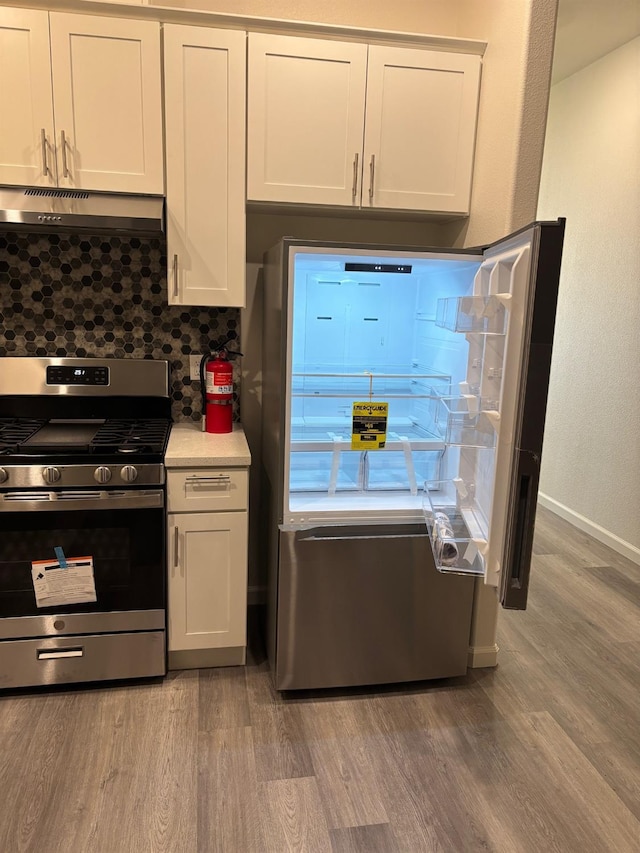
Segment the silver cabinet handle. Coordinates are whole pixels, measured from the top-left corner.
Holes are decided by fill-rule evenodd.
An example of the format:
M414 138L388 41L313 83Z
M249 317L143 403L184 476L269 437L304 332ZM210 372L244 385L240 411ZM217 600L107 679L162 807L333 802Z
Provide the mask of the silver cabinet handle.
M41 131L42 157L43 172L44 178L48 176L49 168L48 170L47 151L47 142L46 133L44 128L42 128Z
M358 172L359 154L357 151L354 156L353 169L352 197L355 199L357 194Z
M231 482L231 478L229 475L207 476L192 475L187 477L186 479L190 484L203 483L208 483L227 484Z
M179 530L178 526L174 526L174 568L177 568L179 564Z
M176 297L178 296L178 256L176 252L173 258L173 271L174 287L173 292Z
M369 198L371 202L373 200L374 192L374 187L375 165L375 155L372 153L370 163L370 175Z
M69 177L69 171L67 163L66 146L67 145L65 131L61 129L61 147L62 153L63 171L63 175L65 178Z

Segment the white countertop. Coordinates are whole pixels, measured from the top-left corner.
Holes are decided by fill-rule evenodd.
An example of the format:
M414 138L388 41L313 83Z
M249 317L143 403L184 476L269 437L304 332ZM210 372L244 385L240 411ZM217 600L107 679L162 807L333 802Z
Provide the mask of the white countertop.
M166 468L203 467L245 467L251 464L251 456L244 432L240 424L233 424L233 432L225 434L210 434L202 431L200 425L192 422L173 424L165 457Z

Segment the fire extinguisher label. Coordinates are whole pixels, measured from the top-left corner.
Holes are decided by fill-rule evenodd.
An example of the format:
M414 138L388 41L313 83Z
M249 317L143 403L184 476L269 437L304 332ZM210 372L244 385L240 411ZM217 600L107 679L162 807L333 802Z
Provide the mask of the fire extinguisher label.
M230 378L228 374L216 374L212 372L207 372L206 377L206 391L210 394L233 394L233 383L227 384Z

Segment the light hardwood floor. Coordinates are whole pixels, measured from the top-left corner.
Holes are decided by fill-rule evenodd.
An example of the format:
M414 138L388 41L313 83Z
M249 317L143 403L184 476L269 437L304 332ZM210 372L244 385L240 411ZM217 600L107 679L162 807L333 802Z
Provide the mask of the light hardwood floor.
M526 613L502 613L500 624L500 667L471 672L464 678L391 688L295 694L282 698L274 692L258 639L248 667L171 673L164 682L0 696L0 853L126 853L285 852L382 853L424 851L522 851L575 853L640 851L640 569L543 509L539 510L529 608Z

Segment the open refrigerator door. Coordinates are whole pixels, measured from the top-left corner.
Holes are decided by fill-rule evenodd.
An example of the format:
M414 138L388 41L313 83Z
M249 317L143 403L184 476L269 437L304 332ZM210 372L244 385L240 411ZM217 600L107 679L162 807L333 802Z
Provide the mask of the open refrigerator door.
M524 318L529 277L531 247L528 239L524 244L510 248L483 261L475 276L472 296L439 299L436 324L464 337L468 345L467 372L455 395L444 395L436 401L438 426L451 454L457 456L457 471L450 479L431 484L425 495L425 514L438 571L483 575L487 583L496 586L502 560L501 549L505 528L507 489L511 461L521 355L525 328Z
M438 571L480 575L486 584L497 588L503 606L524 609L526 604L555 311L564 223L539 223L489 248L476 274L472 296L439 300L436 323L464 337L468 343L467 375L460 384L459 395L440 399L438 420L449 451L458 455L457 475L430 487L425 493L425 515Z

